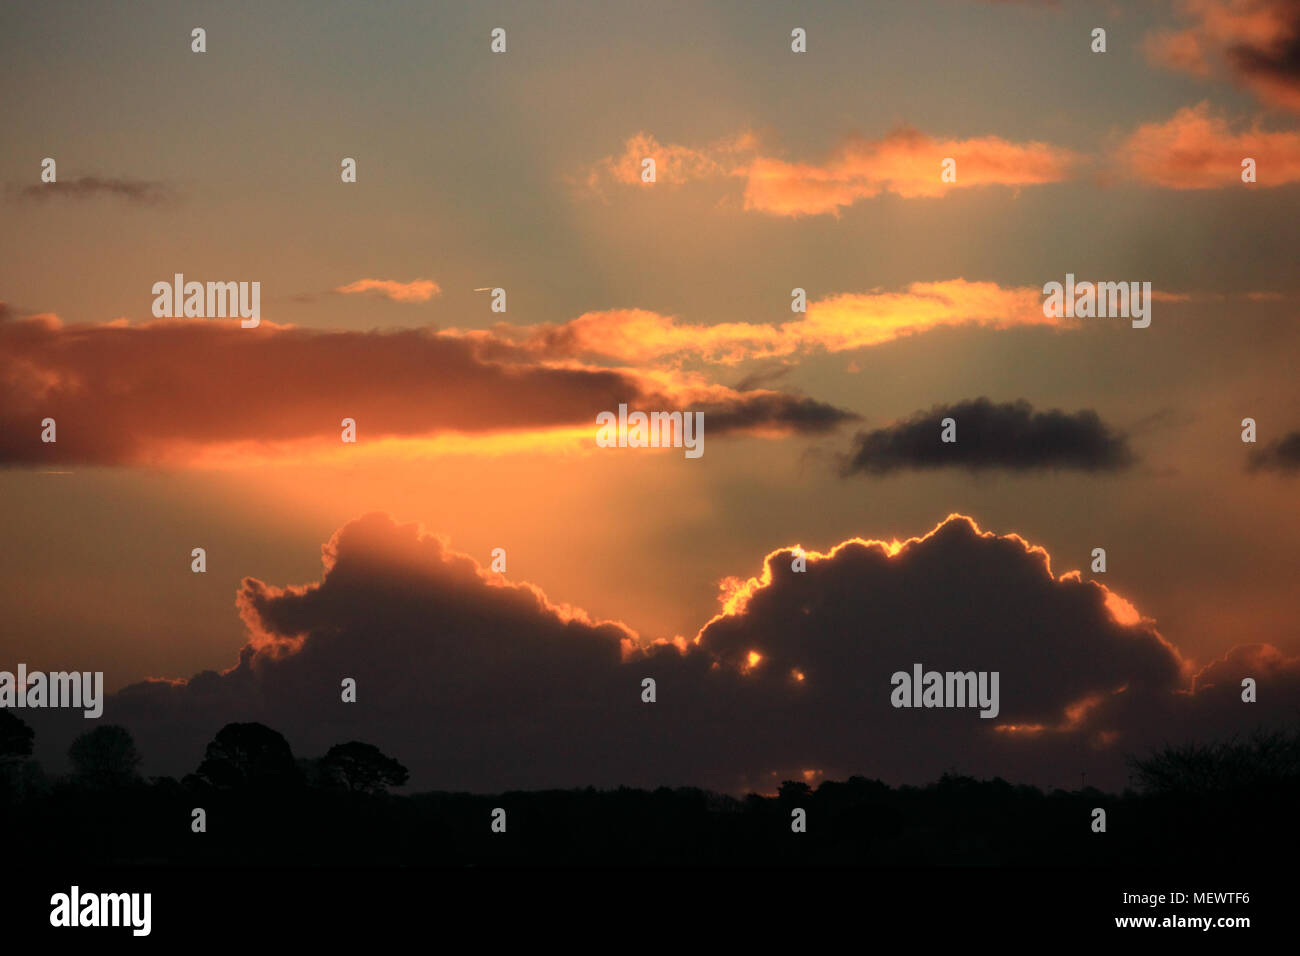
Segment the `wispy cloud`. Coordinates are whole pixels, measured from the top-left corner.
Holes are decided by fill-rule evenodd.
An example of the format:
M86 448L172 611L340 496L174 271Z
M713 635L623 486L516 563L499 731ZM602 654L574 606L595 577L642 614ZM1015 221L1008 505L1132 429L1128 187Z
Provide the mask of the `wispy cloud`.
M644 131L628 138L622 152L595 162L584 177L588 187L598 191L606 184L647 186L640 175L644 158L656 160L656 185L677 185L696 180L731 177L743 180L743 203L745 209L781 216L835 214L861 200L889 192L905 198L940 197L952 190L995 185L1020 186L1056 182L1066 179L1081 158L1069 150L1039 142L1017 143L995 136L960 139L936 139L905 125L876 140L852 134L822 162L790 161L761 153L758 138L747 132L700 148L662 143ZM949 158L955 161L955 181L942 181L943 162Z
M156 181L90 176L84 176L77 179L27 185L16 190L21 199L44 200L56 197L73 200L90 199L105 196L119 198L133 204L152 205L170 201L175 198L175 191L164 182Z
M862 199L890 193L906 198L940 197L953 190L990 186L1022 186L1058 182L1067 179L1081 157L1066 149L1039 142L1016 143L993 135L968 139L935 139L911 127L902 127L877 140L857 136L849 137L822 163L793 163L760 156L746 169L745 208L777 215L796 216L836 213ZM955 182L941 180L942 163L951 157L955 162Z
M1044 317L1040 288L1002 286L992 282L976 282L959 279L912 283L901 291L874 290L864 293L844 293L809 302L805 315L780 324L743 323L693 324L647 310L618 309L587 313L564 324L525 327L499 326L488 332L457 333L473 338L491 339L493 343L512 342L525 351L560 357L598 356L638 364L694 359L724 364L819 351L838 352L882 344L904 336L947 325L975 325L999 329L1025 325L1062 325L1069 320Z

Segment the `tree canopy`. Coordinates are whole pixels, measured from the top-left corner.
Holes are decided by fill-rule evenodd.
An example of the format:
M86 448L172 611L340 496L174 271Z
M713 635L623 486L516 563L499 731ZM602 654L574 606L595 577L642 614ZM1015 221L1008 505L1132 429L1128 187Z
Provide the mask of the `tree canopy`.
M409 777L407 768L396 760L385 755L374 745L357 741L332 746L323 759L321 766L328 778L354 792L375 793L383 792L390 786L403 786Z
M125 785L136 779L141 758L130 733L123 727L115 725L102 725L77 737L69 747L68 754L76 775L84 781L96 787L112 787Z
M287 787L300 782L301 774L287 740L278 732L259 722L226 724L207 746L204 758L196 772L197 776L215 787L229 789Z

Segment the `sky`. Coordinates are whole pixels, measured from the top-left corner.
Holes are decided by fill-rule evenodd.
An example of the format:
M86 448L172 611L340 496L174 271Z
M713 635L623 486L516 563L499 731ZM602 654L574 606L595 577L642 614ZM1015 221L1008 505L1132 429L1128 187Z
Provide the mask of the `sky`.
M131 727L153 772L186 772L225 720L265 718L303 755L358 734L408 763L421 788L682 783L763 790L779 774L861 774L918 783L953 765L1042 785L1076 772L1119 786L1125 751L1292 717L1300 703L1300 630L1295 623L1300 415L1295 378L1300 180L1300 4L1292 1L710 3L492 3L11 5L1 10L0 271L0 669L101 670L112 697L103 718ZM889 675L913 665L1002 671L1002 717L892 708ZM619 407L704 412L704 450L600 447L596 416ZM1150 322L1044 314L1044 286L1070 275L1090 281L1151 283ZM222 317L156 317L154 283L260 282L260 325ZM37 750L53 764L76 726L53 722ZM357 703L340 702L340 679L360 674ZM642 702L640 681L657 668L658 700ZM1258 702L1239 700L1242 678L1259 680ZM789 572L795 546L807 550L807 572ZM957 442L939 442L943 418L956 420Z

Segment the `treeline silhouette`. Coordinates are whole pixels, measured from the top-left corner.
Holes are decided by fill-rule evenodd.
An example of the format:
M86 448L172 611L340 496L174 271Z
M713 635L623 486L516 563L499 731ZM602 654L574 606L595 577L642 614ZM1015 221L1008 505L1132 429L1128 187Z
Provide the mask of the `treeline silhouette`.
M1293 809L1300 794L1300 730L1285 728L1215 743L1169 747L1130 761L1136 788L1114 795L1091 788L1070 792L948 774L925 787L894 787L860 776L816 786L787 780L774 796L733 797L696 788L518 791L495 795L443 792L396 795L388 791L407 783L407 768L372 745L355 741L336 745L320 758L296 759L283 735L259 723L230 723L217 733L196 770L181 779L139 776L140 755L127 729L104 724L78 737L68 750L73 773L51 777L32 759L34 731L11 712L0 709L0 835L12 857L101 865L611 865L1096 865L1240 863L1267 846L1295 845L1300 832ZM1106 810L1106 833L1093 832L1093 809ZM505 834L491 831L494 809L505 809ZM806 811L806 832L792 832L792 812ZM204 810L206 832L194 832L195 809Z

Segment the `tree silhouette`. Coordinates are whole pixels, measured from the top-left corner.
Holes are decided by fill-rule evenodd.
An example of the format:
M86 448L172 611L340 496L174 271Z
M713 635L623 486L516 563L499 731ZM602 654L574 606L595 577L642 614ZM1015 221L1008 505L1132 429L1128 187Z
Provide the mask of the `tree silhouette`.
M207 746L204 758L195 774L213 786L230 789L255 788L277 788L296 785L302 778L288 743L282 735L263 724L251 722L226 724Z
M376 746L357 741L332 746L321 762L321 769L328 779L341 783L351 792L374 793L384 792L388 786L402 786L408 780L408 771L400 762L383 754Z
M33 751L34 732L30 726L7 710L0 708L0 794L1 802L7 802L22 792L24 788L24 779L34 768L34 762L29 759Z
M1142 759L1131 759L1130 763L1141 789L1148 793L1202 794L1254 788L1263 790L1300 784L1300 730L1258 730L1243 740L1237 737L1209 744L1194 743L1178 746L1169 746Z
M125 785L137 778L137 768L142 760L130 733L123 727L115 725L103 725L78 736L69 747L68 754L77 777L91 786L111 788Z
M784 802L797 802L809 799L812 792L809 784L802 781L792 781L788 780L781 783L778 792L779 799Z
M30 726L6 709L0 708L0 758L22 758L30 756L33 751L34 732Z

